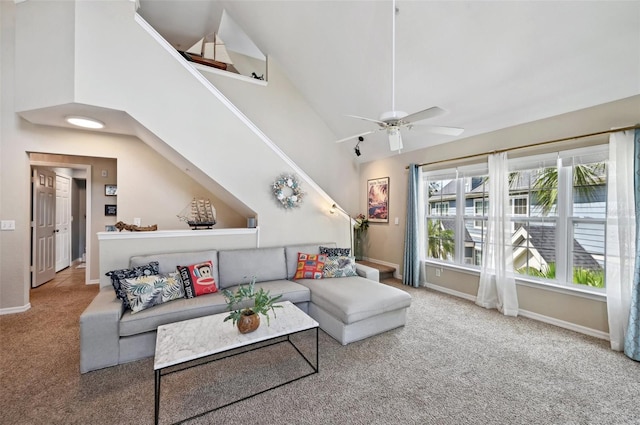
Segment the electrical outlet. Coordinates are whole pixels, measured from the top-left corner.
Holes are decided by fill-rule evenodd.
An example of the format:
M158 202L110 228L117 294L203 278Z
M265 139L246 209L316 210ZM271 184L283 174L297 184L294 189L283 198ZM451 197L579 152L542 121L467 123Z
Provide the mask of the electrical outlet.
M436 275L436 277L440 277L441 275L441 271L440 269L436 269L435 271Z
M141 218L134 218L133 220L133 224L136 226L141 226Z

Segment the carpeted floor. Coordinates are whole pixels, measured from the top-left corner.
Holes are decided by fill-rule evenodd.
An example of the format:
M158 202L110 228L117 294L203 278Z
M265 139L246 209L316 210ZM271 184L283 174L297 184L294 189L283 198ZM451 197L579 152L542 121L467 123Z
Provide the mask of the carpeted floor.
M640 364L608 348L607 342L523 318L507 318L460 299L423 289L406 288L395 281L386 281L408 291L413 297L407 326L344 347L321 331L320 336L320 373L193 420L190 424L260 423L265 424L640 424ZM153 422L154 379L152 358L80 375L78 317L97 291L97 286L84 286L84 269L71 268L59 274L55 280L31 291L31 309L24 313L0 316L0 424L137 424ZM220 404L229 399L309 371L290 349L283 344L163 377L160 424L170 423ZM311 341L303 338L299 343L312 349Z

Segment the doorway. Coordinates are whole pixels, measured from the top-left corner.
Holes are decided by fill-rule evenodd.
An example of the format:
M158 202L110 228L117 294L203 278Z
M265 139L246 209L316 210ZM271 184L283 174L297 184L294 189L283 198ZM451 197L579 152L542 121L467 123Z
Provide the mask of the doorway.
M57 272L79 265L85 269L85 283L90 283L90 263L91 249L88 243L91 223L91 198L90 194L91 180L91 165L31 160L33 178L32 185L32 212L31 265L31 288L37 287L53 279ZM44 182L44 187L39 183Z

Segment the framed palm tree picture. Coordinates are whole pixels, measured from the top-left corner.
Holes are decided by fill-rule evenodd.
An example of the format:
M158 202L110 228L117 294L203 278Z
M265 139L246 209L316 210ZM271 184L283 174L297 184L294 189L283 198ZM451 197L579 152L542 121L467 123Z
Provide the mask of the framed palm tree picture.
M389 177L384 177L382 178L372 179L367 181L367 192L368 196L367 209L367 217L370 222L380 222L389 223L389 215L388 211L389 205Z

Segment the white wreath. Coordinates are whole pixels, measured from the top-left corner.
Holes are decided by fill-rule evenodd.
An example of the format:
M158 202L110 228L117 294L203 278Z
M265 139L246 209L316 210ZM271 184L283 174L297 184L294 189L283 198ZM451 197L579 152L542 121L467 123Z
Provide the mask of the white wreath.
M284 174L272 184L272 190L274 195L284 208L291 208L299 206L301 204L304 194L296 177L292 175ZM292 192L288 197L285 193L285 190Z

